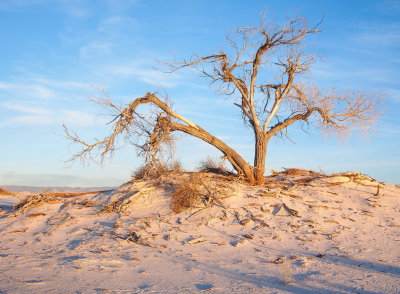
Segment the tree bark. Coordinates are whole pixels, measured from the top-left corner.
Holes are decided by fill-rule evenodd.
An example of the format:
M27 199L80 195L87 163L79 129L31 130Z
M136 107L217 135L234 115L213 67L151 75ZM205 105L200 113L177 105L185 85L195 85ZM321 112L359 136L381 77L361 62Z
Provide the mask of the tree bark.
M268 138L262 131L255 131L255 151L254 164L254 168L253 175L254 173L255 184L262 184L265 180L265 175L264 177L265 170L266 154L267 150Z
M169 125L172 130L181 131L198 138L210 144L220 150L232 165L240 176L241 173L249 183L253 185L256 183L252 166L241 157L237 152L227 145L222 141L216 137L212 135L203 129L197 126L197 128L170 121Z

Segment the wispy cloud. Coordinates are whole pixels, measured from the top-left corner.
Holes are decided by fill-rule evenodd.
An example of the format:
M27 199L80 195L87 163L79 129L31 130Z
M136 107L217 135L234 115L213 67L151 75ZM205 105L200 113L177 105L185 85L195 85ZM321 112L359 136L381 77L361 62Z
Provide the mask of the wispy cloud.
M95 126L99 125L103 126L107 121L105 118L95 114L83 111L77 110L63 110L61 113L61 117L57 121L61 121L66 124L72 126Z
M112 32L128 29L129 31L137 29L140 27L140 23L135 19L130 17L124 16L115 15L107 18L101 21L98 26L98 30L103 33L107 33Z
M18 171L8 171L4 172L0 172L0 182L4 185L37 186L39 182L41 186L47 186L89 187L99 186L99 182L103 186L113 186L120 185L122 179L110 174L99 177L84 176L76 174L71 174L71 172L57 173L41 173L33 172L31 173L27 172L23 173Z
M0 98L6 101L13 101L17 100L24 101L41 101L43 102L51 100L57 100L70 96L71 98L76 96L77 94L81 94L85 91L96 89L100 89L104 87L103 85L78 82L67 80L57 80L39 76L29 76L27 77L21 77L17 80L9 82L10 81L0 81Z
M102 72L107 72L108 74L113 75L117 77L122 77L126 78L129 77L137 79L140 81L153 86L169 88L173 87L183 82L181 74L170 74L164 73L149 66L154 63L154 61L146 64L142 61L133 61L129 63L122 65L113 65L103 68Z
M97 84L79 82L68 80L59 80L51 79L43 77L32 77L31 80L39 84L44 85L61 89L67 89L71 90L84 89L95 87L100 87L100 85L95 85Z
M80 48L80 57L83 58L98 58L105 55L109 55L112 53L112 49L115 45L109 42L90 42Z
M0 124L0 127L4 127L12 125L24 125L28 126L37 125L50 125L54 123L53 119L52 119L51 115L45 114L47 115L25 115L17 116L11 119L10 120Z
M9 9L17 7L32 6L55 3L58 1L56 0L4 0L0 2L0 9Z
M380 83L382 82L397 85L399 80L397 78L398 74L398 70L395 68L381 68L371 67L371 65L367 64L363 66L358 65L358 68L355 68L353 63L349 62L344 62L340 60L332 60L328 63L317 63L314 65L310 75L314 79L329 79L333 82L335 82L335 79L343 80L347 79L349 82L354 83L354 80L365 83L369 82Z
M105 0L105 2L109 8L110 9L113 11L123 11L139 2L139 0Z
M400 1L398 0L388 0L384 1L377 1L374 6L376 11L377 11L384 14L398 14L400 11Z
M374 45L381 48L400 44L400 23L379 23L377 24L365 24L360 27L360 31L356 33L358 34L352 36L352 40L358 42L367 43L368 47L374 46Z
M85 17L89 15L89 11L85 6L85 1L77 0L72 1L70 0L2 0L0 3L0 10L10 10L22 8L27 7L31 7L48 5L55 8L61 12L76 18L81 18Z
M26 113L39 115L44 114L48 114L49 112L49 110L44 108L39 107L30 105L5 102L3 103L1 103L0 106L6 108L10 110L14 110L14 111Z
M25 126L40 125L44 126L49 125L57 125L61 126L63 123L69 126L76 127L98 126L102 126L108 121L103 117L101 117L95 114L79 110L66 110L48 109L43 111L43 113L34 113L20 114L16 113L6 120L0 122L0 127L6 127L18 125L19 126Z
M26 99L51 99L57 96L55 92L49 88L42 85L38 83L18 83L0 82L0 90L4 90L2 94L0 91L0 95L7 97L11 95L14 96L24 97Z
M385 91L385 98L393 102L400 103L400 89L388 88Z
M0 99L2 100L0 104L0 127L6 127L14 125L26 126L37 125L60 125L63 123L73 126L90 126L104 124L104 118L100 117L93 113L83 110L80 102L84 96L83 91L89 91L93 92L95 87L88 84L73 81L48 79L44 77L32 77L12 82L0 82ZM71 104L64 106L63 101L72 101L76 101L72 106Z

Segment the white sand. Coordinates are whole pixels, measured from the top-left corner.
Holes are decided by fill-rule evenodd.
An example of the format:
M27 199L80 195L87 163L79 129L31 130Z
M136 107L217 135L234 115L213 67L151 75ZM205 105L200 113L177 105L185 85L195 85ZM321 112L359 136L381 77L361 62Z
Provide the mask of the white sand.
M179 214L172 214L169 207L168 187L155 188L146 182L137 182L124 185L110 193L72 197L55 197L32 208L14 213L10 211L12 205L19 201L18 197L0 196L0 293L201 293L206 291L216 293L400 293L400 190L398 186L379 183L361 175L318 178L304 185L296 184L288 190L277 187L250 187L236 183L214 183L214 188L226 209L216 205L206 209L194 208ZM120 213L99 211L112 201L126 199L126 210ZM288 177L277 177L278 182L289 188L290 184ZM291 216L285 207L294 210ZM381 189L376 197L378 184Z

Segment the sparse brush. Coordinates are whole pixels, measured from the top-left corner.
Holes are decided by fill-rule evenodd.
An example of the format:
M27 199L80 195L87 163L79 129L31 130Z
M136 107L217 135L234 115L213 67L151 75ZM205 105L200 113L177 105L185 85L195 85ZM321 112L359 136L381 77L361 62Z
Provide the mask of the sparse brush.
M43 203L55 202L59 202L56 198L45 196L47 195L41 194L34 194L28 196L22 200L17 204L14 207L14 213L22 213L26 211Z
M156 163L152 162L140 167L137 169L132 173L132 178L139 179L157 179L164 175L168 175L174 173L180 173L182 172L181 163L177 161L168 164L167 163L157 162Z
M183 211L191 207L197 203L200 199L201 189L201 183L199 174L191 175L189 179L185 179L179 183L174 192L172 192L171 197L172 200L171 205L173 212L178 213Z
M207 172L224 175L232 175L232 173L226 169L222 163L220 162L218 162L214 159L210 157L206 157L208 158L204 160L199 163L198 171L203 172Z
M284 168L284 171L279 174L282 174L292 176L312 176L319 175L320 173L310 170L301 169L297 168ZM278 174L277 172L276 174Z
M0 188L0 195L12 195L13 193L1 187Z

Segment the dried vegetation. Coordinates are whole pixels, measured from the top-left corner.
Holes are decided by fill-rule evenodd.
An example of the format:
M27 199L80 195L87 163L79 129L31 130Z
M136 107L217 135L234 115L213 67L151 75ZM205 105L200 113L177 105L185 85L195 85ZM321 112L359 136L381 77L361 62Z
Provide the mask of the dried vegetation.
M225 168L223 163L215 160L210 157L207 158L207 159L200 162L198 169L199 172L213 173L216 174L228 176L232 176L236 175Z
M14 213L18 214L19 213L23 213L28 210L38 206L45 203L54 203L59 201L57 199L53 197L49 197L44 194L34 194L28 196L20 201L19 203L14 206Z
M147 164L136 169L132 174L132 178L136 180L137 179L158 179L163 176L168 176L174 174L181 174L182 172L181 163L177 161L175 161L171 163L163 163L159 161L155 161L157 162L150 162Z
M33 208L41 205L47 203L59 203L63 202L62 198L78 197L84 195L97 194L101 192L107 192L105 191L93 191L89 192L80 192L74 193L70 192L62 193L64 192L45 193L35 194L29 195L21 200L14 206L13 210L15 214L23 213ZM77 204L85 206L93 206L94 204L86 200L78 201ZM36 216L35 214L28 216Z
M9 191L8 190L1 187L0 188L0 195L12 195L13 193Z
M195 174L190 176L188 180L181 181L170 195L171 199L171 207L174 213L178 213L191 207L198 203L200 200L200 196L202 192L202 187L199 175Z

